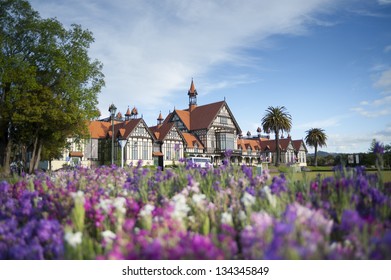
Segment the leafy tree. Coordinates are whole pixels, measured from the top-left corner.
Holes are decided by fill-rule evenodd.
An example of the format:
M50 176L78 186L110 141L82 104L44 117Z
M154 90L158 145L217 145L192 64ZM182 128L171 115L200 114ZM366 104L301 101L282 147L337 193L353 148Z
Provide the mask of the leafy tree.
M323 129L319 128L312 128L306 131L307 134L305 138L306 144L315 148L315 154L314 165L317 166L317 152L318 146L321 147L326 146L327 135L325 133Z
M280 133L287 132L291 131L292 123L292 118L290 114L286 110L285 106L279 106L275 107L269 106L266 111L266 115L262 119L262 125L264 131L272 131L275 135L276 157L275 163L276 167L280 165L280 148L279 141Z
M38 13L33 10L28 2L23 0L0 0L0 45L1 51L0 62L0 125L2 140L0 152L5 173L9 172L9 165L12 143L18 141L31 147L32 153L29 172L37 168L43 147L50 154L49 150L64 147L66 137L86 134L86 122L97 115L97 95L104 84L102 69L102 65L98 60L92 61L88 55L88 49L94 40L91 32L83 29L78 25L72 25L68 31L55 19L41 19Z

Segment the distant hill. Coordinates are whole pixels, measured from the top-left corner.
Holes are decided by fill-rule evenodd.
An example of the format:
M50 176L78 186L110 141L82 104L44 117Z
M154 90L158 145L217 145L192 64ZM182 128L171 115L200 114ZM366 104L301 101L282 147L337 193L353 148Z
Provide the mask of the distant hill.
M318 151L318 157L323 157L330 156L328 155L335 156L339 154L337 153L330 153L323 151ZM316 154L312 153L307 154L310 156L314 156Z

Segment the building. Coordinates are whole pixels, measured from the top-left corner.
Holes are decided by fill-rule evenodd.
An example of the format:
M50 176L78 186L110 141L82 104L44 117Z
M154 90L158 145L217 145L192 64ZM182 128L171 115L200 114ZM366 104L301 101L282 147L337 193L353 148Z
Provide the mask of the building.
M241 157L238 164L246 164L251 165L265 163L275 163L277 154L276 150L275 139L271 139L267 136L260 137L260 135L256 137L249 136L246 138L242 138L238 140L238 147L241 151ZM306 166L306 155L308 152L303 140L292 140L290 136L286 138L279 139L280 153L280 163L285 164L297 164L300 166Z
M155 165L163 167L167 165L175 165L179 160L179 159L184 157L184 145L185 141L184 137L178 128L171 122L163 122L163 118L160 112L157 121L158 121L157 125L149 128L153 133L155 137L154 148L153 152L154 162Z
M189 99L189 107L182 110L175 110L165 118L164 123L173 123L176 128L181 132L184 139L185 156L195 156L210 157L212 162L216 164L223 159L227 150L233 151L232 158L237 160L239 153L237 149L237 140L241 130L225 100L218 102L200 106L197 103L197 91L192 80L188 93Z
M114 132L114 160L116 164L120 165L123 156L124 165L137 164L141 159L144 165L167 166L176 164L178 160L184 157L209 157L212 163L218 165L229 154L231 161L237 164L257 165L263 163L275 163L276 155L275 140L270 139L269 135L261 135L261 129L257 128L257 136L252 136L249 131L246 138L242 136L242 132L233 114L225 100L200 106L197 103L197 92L193 80L187 93L189 100L188 108L181 110L176 109L164 118L160 112L155 126L148 127L143 118L139 118L137 108L127 109L124 118L120 112L112 119L110 117L90 122L88 126L90 135L89 139L69 139L69 147L65 150L62 158L52 162L53 169L59 168L65 164L80 164L91 167L111 163L112 136ZM307 148L302 140L293 140L289 137L280 139L281 163L286 164L297 163L301 166L306 166L306 160ZM119 143L123 142L123 149Z

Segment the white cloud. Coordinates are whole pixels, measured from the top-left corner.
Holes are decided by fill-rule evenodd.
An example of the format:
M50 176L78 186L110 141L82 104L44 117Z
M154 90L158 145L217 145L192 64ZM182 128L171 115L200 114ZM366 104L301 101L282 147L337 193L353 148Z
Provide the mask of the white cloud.
M368 149L373 138L373 135L368 134L359 136L344 134L329 134L327 142L327 150L331 152L349 153L362 152L366 152Z
M364 101L360 102L360 106L354 107L350 109L355 112L356 112L365 117L372 118L380 117L390 115L391 113L391 96L385 96L385 97L371 101L372 102Z
M384 142L387 143L391 142L391 123L388 123L383 130L377 131L374 136L374 138L379 139L379 140Z
M384 50L385 53L391 52L391 45L389 45L385 47Z
M391 0L378 0L378 2L380 5L384 5L391 4Z
M380 89L385 93L390 93L391 91L391 68L389 68L379 73L379 74L374 84L375 87Z
M304 123L296 125L295 128L299 129L303 129L307 130L313 128L322 128L322 129L339 126L340 124L341 119L345 117L343 116L335 116L325 119L317 120Z
M312 1L300 0L268 1L250 0L244 3L240 1L227 1L223 3L212 1L183 1L179 0L155 1L122 1L118 0L108 1L79 0L61 1L31 0L32 7L39 11L42 17L57 17L63 24L78 23L92 31L96 40L91 49L91 56L103 61L106 86L100 97L100 105L102 112L107 112L107 108L112 101L123 111L130 105L135 105L149 111L172 107L176 93L181 89L185 94L193 76L196 83L198 77L206 76L212 67L226 63L238 65L248 65L250 61L243 50L256 46L265 39L275 34L291 34L296 35L305 33L308 24L327 24L324 22L315 20L318 14L327 10L329 6L338 1L332 0L316 0ZM223 80L215 84L219 89L236 85Z

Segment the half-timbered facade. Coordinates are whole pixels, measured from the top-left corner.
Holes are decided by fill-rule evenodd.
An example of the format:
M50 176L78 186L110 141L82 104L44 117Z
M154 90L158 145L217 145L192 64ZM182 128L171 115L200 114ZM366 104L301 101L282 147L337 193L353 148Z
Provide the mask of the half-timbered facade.
M173 122L164 122L160 113L158 119L158 124L155 126L149 128L154 133L155 139L153 156L155 165L163 166L168 165L175 165L180 159L184 157L184 139L179 129L175 126Z
M197 93L193 80L188 92L189 98L189 108L184 110L175 110L166 117L164 123L173 123L182 134L186 133L185 142L185 151L187 155L210 157L213 163L217 163L224 157L224 153L228 150L237 152L236 148L237 144L237 138L241 131L239 126L234 117L226 101L222 101L210 104L199 106L197 104Z
M198 93L192 80L188 91L189 103L188 108L171 112L164 118L159 114L156 126L148 127L143 118L138 118L138 110L134 107L131 111L128 107L124 117L119 112L112 122L112 117L90 122L89 126L90 138L81 140L70 138L68 147L61 158L54 162L54 169L58 169L64 164L81 164L85 166L95 166L111 163L111 153L114 128L114 162L120 165L123 153L124 165L138 164L140 160L146 165L158 165L162 167L175 164L183 157L209 157L212 163L219 164L228 153L233 163L255 165L265 162L274 163L276 158L275 140L270 139L266 136L260 136L261 128L257 129L258 135L253 137L249 131L246 138L242 137L242 132L233 114L225 100L209 104L198 106L197 101ZM297 163L301 166L306 166L306 160L307 148L302 140L293 140L289 137L280 139L281 163ZM123 149L118 143L124 143Z

